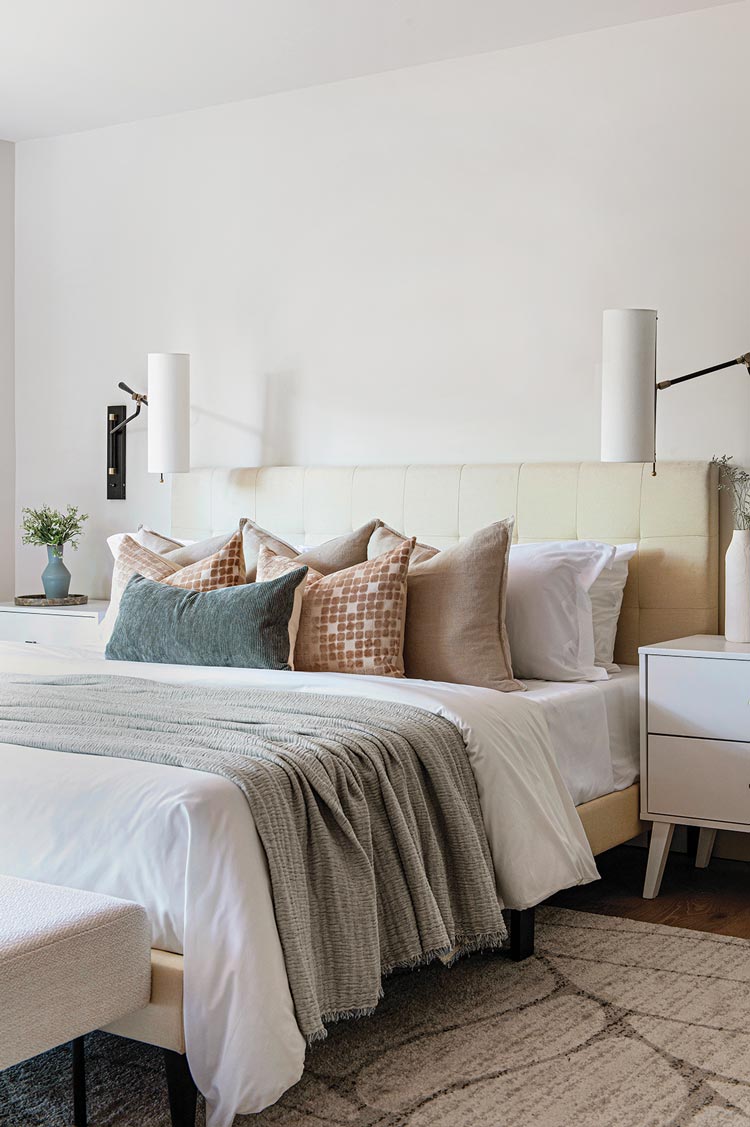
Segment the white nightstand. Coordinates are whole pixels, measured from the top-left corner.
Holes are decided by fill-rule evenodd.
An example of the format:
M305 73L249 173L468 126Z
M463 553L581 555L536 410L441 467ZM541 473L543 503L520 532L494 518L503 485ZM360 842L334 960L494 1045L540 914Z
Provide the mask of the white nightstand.
M109 604L105 601L91 600L86 604L79 606L40 608L19 607L12 602L0 602L0 640L69 646L96 642L99 634L98 629Z
M657 897L676 823L701 827L696 866L707 867L718 828L750 832L750 645L727 642L724 637L700 635L640 648L641 760L641 817L653 823L643 897Z

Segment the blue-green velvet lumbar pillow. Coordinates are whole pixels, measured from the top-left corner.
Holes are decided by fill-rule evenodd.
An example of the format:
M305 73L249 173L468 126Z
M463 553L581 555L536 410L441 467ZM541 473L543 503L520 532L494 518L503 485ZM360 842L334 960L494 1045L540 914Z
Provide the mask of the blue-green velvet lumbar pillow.
M303 566L277 579L264 583L253 583L201 592L165 585L135 573L125 588L113 632L105 652L106 659L190 665L256 668L285 670L291 668L290 658L299 615L295 615L295 596L304 582L308 568Z

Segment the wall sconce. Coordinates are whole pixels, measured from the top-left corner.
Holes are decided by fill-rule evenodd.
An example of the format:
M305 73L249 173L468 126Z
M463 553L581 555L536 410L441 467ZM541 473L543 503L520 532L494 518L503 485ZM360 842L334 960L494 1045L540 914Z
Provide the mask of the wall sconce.
M608 309L603 315L602 356L601 449L601 461L606 462L647 462L653 458L654 438L657 324L657 311L648 309Z
M729 360L670 380L656 381L657 311L645 309L613 309L604 311L603 320L601 460L615 462L652 462L652 475L656 476L656 419L658 394L671 387L702 376L742 364L750 371L750 352Z
M190 358L188 354L168 353L148 354L148 395L135 392L122 381L117 385L130 395L136 405L136 410L127 418L125 405L108 406L107 412L107 499L126 499L126 426L140 415L143 406L149 407L148 440L148 473L160 473L160 481L164 481L164 473L190 472Z

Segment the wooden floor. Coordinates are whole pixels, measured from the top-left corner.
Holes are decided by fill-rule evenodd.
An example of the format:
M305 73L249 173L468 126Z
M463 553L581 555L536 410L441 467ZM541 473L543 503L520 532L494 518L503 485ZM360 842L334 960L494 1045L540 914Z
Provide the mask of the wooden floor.
M660 894L655 900L643 900L642 893L647 854L645 849L623 846L596 857L602 880L591 884L559 893L548 902L556 906L723 934L750 939L750 863L714 859L707 870L695 870L692 858L684 854L671 854L668 860Z

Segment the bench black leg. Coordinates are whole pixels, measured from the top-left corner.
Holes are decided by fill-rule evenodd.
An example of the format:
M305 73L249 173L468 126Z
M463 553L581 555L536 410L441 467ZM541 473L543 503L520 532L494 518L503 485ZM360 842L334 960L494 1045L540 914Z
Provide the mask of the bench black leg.
M534 954L534 934L535 910L533 907L523 910L509 910L510 957L515 961L521 961Z
M85 1046L84 1037L78 1037L71 1043L72 1053L73 1099L74 1108L73 1121L74 1127L87 1127L87 1110L85 1064Z
M197 1103L197 1089L189 1068L186 1056L165 1048L164 1057L172 1127L194 1127Z

